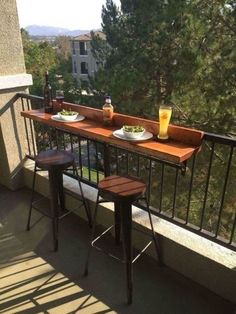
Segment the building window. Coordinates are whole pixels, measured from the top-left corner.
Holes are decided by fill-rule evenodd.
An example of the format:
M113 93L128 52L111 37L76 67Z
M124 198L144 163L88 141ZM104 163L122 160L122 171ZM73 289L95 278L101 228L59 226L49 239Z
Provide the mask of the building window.
M80 51L80 55L87 55L87 47L86 42L79 42Z
M76 42L72 41L72 52L74 56L76 54L75 49L75 43Z
M74 73L77 73L77 65L75 60L73 64L74 69Z
M88 63L86 62L81 62L81 74L88 74Z

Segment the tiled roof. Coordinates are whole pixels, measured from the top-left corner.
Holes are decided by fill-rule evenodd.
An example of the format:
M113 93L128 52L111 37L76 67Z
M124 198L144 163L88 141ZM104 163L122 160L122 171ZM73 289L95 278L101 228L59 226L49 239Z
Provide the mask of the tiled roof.
M84 34L74 37L73 40L80 41L91 41L92 37L91 39L91 33L86 33L88 34ZM101 31L94 31L94 34L104 40L106 39L106 35Z

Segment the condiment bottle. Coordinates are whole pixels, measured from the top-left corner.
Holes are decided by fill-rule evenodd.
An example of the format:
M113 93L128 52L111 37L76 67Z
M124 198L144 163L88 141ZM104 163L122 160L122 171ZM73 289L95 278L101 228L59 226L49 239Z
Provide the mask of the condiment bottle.
M105 99L105 103L102 108L103 110L103 124L106 126L111 126L112 124L113 115L114 109L111 103L111 98L110 96L106 96Z
M47 70L45 73L45 84L43 94L44 92L44 111L47 113L53 113L53 105L52 90L51 86L49 82L49 74Z

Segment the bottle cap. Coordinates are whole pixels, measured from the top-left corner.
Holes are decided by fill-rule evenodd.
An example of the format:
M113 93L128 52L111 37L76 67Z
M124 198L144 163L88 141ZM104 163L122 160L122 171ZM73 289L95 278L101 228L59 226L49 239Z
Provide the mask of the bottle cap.
M106 96L105 99L106 102L111 103L111 97L110 96Z

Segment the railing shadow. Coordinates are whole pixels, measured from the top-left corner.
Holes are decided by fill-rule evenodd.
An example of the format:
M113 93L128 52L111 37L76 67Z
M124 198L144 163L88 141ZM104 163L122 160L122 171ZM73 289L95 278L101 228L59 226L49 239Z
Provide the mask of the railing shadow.
M204 307L211 308L207 314L215 314L230 313L232 306L227 302L217 298L212 294L199 287L195 286L175 273L165 268L159 269L155 260L143 255L141 263L134 264L135 283L134 294L134 304L129 309L125 302L125 276L122 264L119 264L108 257L94 251L91 263L91 271L87 278L83 277L84 264L87 251L87 243L90 231L88 224L78 217L72 215L65 218L60 225L59 252L51 252L51 226L44 220L28 232L24 230L30 194L28 196L22 191L13 192L3 189L5 196L4 211L7 213L2 223L0 243L1 248L0 259L0 280L1 292L0 313L27 313L31 314L38 313L79 313L83 311L90 313L107 313L111 312L122 313L157 313L157 308L162 313L171 313L182 314L187 312L183 310L183 303L189 308L193 309L192 314L204 313ZM204 300L198 296L204 294ZM111 241L105 245L112 245ZM15 207L13 204L14 196Z

